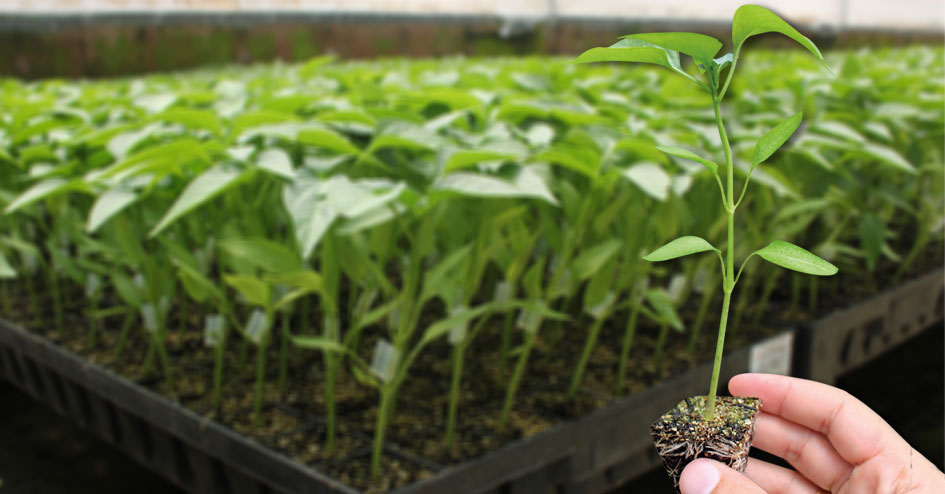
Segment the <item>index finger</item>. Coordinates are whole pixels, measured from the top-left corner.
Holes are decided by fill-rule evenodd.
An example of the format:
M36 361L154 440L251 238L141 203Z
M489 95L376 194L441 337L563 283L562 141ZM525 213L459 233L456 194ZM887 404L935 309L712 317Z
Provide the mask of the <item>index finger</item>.
M752 396L760 398L765 412L780 416L787 420L824 434L842 458L854 465L861 464L883 451L907 453L908 444L879 416L857 399L845 391L817 382L785 376L765 374L743 374L733 377L729 382L729 391L736 396Z

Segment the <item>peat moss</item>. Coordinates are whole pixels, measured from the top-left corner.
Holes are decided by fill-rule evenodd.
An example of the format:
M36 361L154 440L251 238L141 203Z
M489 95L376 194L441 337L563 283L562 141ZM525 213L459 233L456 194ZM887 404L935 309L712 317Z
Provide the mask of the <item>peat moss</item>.
M672 478L675 489L679 493L679 478L686 465L698 458L709 458L726 464L740 472L744 472L753 435L755 423L761 404L759 398L745 397L718 397L715 416L710 420L704 418L707 396L694 396L682 401L651 425L651 434L668 475Z

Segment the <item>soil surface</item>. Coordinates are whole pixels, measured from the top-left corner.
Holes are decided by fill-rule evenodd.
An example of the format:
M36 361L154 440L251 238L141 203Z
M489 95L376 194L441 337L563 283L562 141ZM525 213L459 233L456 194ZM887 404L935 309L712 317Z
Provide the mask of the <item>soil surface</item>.
M63 288L65 304L64 332L55 331L50 311L34 311L22 290L10 318L80 355L141 384L291 458L367 492L383 492L434 475L439 471L577 417L711 359L718 316L710 311L692 354L686 353L688 335L671 334L659 363L652 360L659 328L640 319L624 386L618 390L616 371L626 314L616 313L604 327L576 398L565 396L569 380L586 335L587 319L545 328L532 355L505 433L495 432L509 370L504 373L496 361L501 323L498 318L471 345L466 356L456 434L458 446L449 452L442 446L450 374L450 345L443 339L431 345L420 355L398 397L396 413L387 435L382 479L376 483L367 480L378 393L345 371L340 374L335 392L338 414L338 439L333 452L325 449L323 365L319 352L290 349L287 386L278 385L278 339L268 348L263 413L260 425L252 424L253 384L257 349L232 335L226 350L222 408L214 409L210 400L212 352L203 345L201 315L189 310L182 318L172 312L168 325L167 349L172 363L169 375L164 374L156 357L146 366L149 344L147 334L135 324L122 351L117 351L122 317L101 320L95 345L89 344L84 300L77 288ZM746 302L742 320L758 319L758 324L733 325L725 346L728 352L836 308L845 307L878 291L882 284L864 282L849 274L820 281L818 305L810 306L805 292L793 305L790 290L776 289L770 303L760 308ZM917 263L916 275L940 264L941 244L930 249L929 262ZM698 300L682 309L684 321L694 320ZM876 279L890 279L895 265L881 265ZM37 307L52 308L51 300L40 300ZM371 347L367 335L361 344Z

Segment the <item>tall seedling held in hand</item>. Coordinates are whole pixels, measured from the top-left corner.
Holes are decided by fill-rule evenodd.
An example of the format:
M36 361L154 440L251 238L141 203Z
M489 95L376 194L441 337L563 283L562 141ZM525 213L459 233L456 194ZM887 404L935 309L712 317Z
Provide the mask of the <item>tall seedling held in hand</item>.
M750 258L756 255L777 265L803 273L821 276L832 275L838 271L835 266L800 247L778 240L751 253L742 263L737 273L734 268L735 212L744 197L753 170L782 146L795 131L801 122L802 114L797 113L767 132L756 144L749 171L736 201L732 152L721 114L721 102L727 90L746 39L754 35L771 32L781 33L795 40L823 62L823 57L815 45L774 13L760 6L746 5L739 8L734 15L732 32L734 52L714 58L723 45L717 39L696 33L649 33L629 35L610 47L590 49L576 59L577 63L600 62L641 62L662 65L685 77L710 94L725 158L724 164L718 164L685 149L671 146L657 146L662 151L673 156L698 162L707 168L717 180L728 224L727 244L725 254L700 237L686 236L675 239L644 257L648 261L659 262L697 253L712 251L717 254L722 265L723 302L712 375L705 415L708 420L714 417L720 367L731 296L742 269ZM691 56L704 76L697 78L683 70L679 58L680 52ZM720 76L727 67L728 71L723 85Z

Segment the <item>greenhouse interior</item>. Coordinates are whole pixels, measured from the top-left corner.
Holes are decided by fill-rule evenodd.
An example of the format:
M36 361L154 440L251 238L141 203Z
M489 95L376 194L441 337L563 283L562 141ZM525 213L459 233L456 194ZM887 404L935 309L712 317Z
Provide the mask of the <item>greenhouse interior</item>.
M0 0L0 494L286 494L624 494L943 493L945 486L945 6L940 0L651 1L255 0Z

